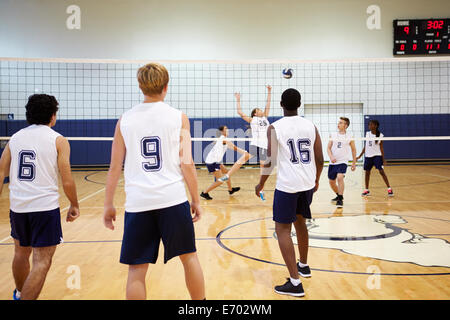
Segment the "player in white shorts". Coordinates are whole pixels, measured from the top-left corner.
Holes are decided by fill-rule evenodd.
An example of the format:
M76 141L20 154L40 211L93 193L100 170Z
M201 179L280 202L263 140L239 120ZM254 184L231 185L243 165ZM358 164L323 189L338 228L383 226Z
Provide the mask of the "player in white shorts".
M235 93L235 96L237 104L237 112L241 117L244 120L250 124L252 136L249 152L250 154L249 159L252 157L259 157L261 169L263 167L267 154L267 130L270 124L268 118L270 111L272 86L268 85L267 87L267 97L264 111L259 108L254 108L251 113L250 117L243 112L242 109L240 99L240 93ZM237 164L230 169L228 173L219 179L221 181L226 181L241 165Z
M301 297L305 294L299 276L310 277L311 271L307 263L308 247L309 243L308 232L306 225L306 219L311 219L311 212L310 207L314 192L318 189L320 177L323 167L323 154L320 136L314 124L310 121L298 115L298 109L301 104L301 95L296 89L288 89L282 93L281 104L285 116L271 125L268 131L268 158L260 178L260 182L255 188L255 193L258 197L276 163L278 168L273 205L273 217L277 238L282 255L289 272L290 277L285 284L275 287L276 293ZM295 228L297 237L300 260L297 265L295 251L291 236L292 223Z
M250 156L246 151L239 148L230 141L226 141L226 137L228 136L228 129L225 125L218 128L220 133L220 137L215 143L213 147L209 152L205 160L206 165L208 172L213 174L215 178L215 182L213 183L199 195L206 200L210 200L214 199L208 194L224 182L218 180L222 175L227 173L228 171L222 163L225 152L229 149L236 151L242 154L241 159L247 158ZM231 195L240 190L240 187L232 187L231 183L231 179L227 179L228 192Z
M169 77L166 67L156 63L150 63L138 69L137 76L140 88L144 95L144 101L123 114L117 124L113 140L110 169L108 173L104 209L104 225L110 229L114 229L113 221L116 217L116 210L113 205L114 195L125 159L124 172L126 198L125 205L125 220L120 262L128 265L128 276L126 292L126 299L146 299L146 287L145 280L149 264L156 264L161 239L164 246L164 263L174 257L179 256L184 268L186 283L191 299L205 299L204 277L196 251L194 227L193 223L199 220L202 213L197 187L197 177L191 151L191 140L189 119L184 113L164 103L168 87ZM193 200L189 204L184 181Z
M379 122L375 119L369 121L368 125L370 131L366 132L366 138L371 139L365 141L365 146L360 154L357 158L357 160L361 158L365 154L364 164L365 176L365 188L361 196L370 196L369 186L370 176L371 170L374 165L378 170L388 188L388 196L393 196L394 194L388 179L384 170L384 166L386 165L386 161L384 155L383 141L378 140L376 139L384 136L379 130Z
M332 200L339 209L343 207L344 179L347 168L347 164L351 156L353 160L351 168L353 172L356 168L356 150L353 135L346 132L350 124L350 120L345 117L341 117L338 123L338 132L330 134L330 140L328 144L327 150L330 160L328 172L329 183L333 191L336 193L337 197Z
M76 191L76 187L71 174L70 159L70 144L65 138L51 128L56 124L56 114L58 110L58 103L54 96L43 94L36 94L29 97L26 107L26 119L30 125L14 134L3 152L0 162L0 195L2 190L4 177L9 175L11 236L14 240L14 257L12 265L12 271L16 287L13 294L15 300L24 300L37 299L42 289L52 263L52 259L57 245L63 242L60 213L58 185L58 176L60 175L64 192L70 202L66 219L67 223L73 221L79 216L79 208ZM33 262L31 270L29 258L33 252Z

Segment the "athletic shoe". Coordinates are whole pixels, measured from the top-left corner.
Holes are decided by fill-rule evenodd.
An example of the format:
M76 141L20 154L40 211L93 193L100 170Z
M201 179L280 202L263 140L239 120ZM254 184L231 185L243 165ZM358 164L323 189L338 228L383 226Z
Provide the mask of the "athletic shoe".
M228 191L230 195L231 195L236 192L240 190L240 187L235 187L230 191Z
M297 262L297 267L299 275L306 278L311 277L311 271L309 266L302 267L301 268Z
M214 198L210 197L211 196L207 193L201 192L200 196L205 199L207 200L211 200Z
M287 282L283 285L277 286L276 285L274 289L276 293L285 295L289 295L297 297L302 297L305 295L303 287L301 282L298 286L294 286L291 282L289 278L287 278Z
M366 191L365 189L361 195L362 196L369 196L370 195L370 191L366 189Z
M388 188L388 196L394 196L394 194L392 188Z
M338 208L342 208L343 206L343 200L342 199L338 199L336 202L337 209Z
M217 180L221 182L225 182L225 181L229 180L229 176L227 175L225 175L223 176L218 179Z
M20 295L19 297L18 293L16 288L13 292L13 300L20 300Z
M339 199L339 195L336 193L337 196L330 201L333 202L334 202L334 203L338 201Z

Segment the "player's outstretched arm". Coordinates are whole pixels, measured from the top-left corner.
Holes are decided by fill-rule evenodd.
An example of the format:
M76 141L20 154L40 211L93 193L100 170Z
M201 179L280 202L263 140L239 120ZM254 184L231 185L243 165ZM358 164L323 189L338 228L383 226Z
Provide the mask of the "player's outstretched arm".
M380 148L382 159L383 165L386 166L387 164L386 160L385 159L384 149L383 145L383 141L378 142L380 143Z
M250 123L252 119L244 113L243 112L241 106L240 97L240 93L235 93L234 95L236 99L237 105L237 112L241 117L244 120L249 123Z
M120 124L121 120L119 119L116 126L112 146L110 167L108 172L106 186L105 194L104 211L103 220L105 227L109 229L114 230L113 222L116 218L116 210L113 203L114 195L122 169L123 163L125 158L126 150L125 144L120 128Z
M265 117L268 117L270 113L271 99L272 86L268 85L266 87L268 91L267 95L267 99L265 108L264 113Z
M316 137L315 142L313 148L315 160L316 168L316 174L315 187L314 191L317 191L319 184L320 176L323 169L324 161L322 146L321 138L316 126L315 130L316 132Z
M63 136L59 136L56 140L56 147L58 155L57 160L58 167L62 182L63 189L66 196L70 202L70 206L67 214L66 221L71 222L78 218L80 214L75 182L74 182L71 171L70 158L70 145L67 139Z
M350 143L350 145L352 153L352 160L353 160L351 169L353 172L356 168L356 160L357 162L356 153L356 149L354 140L353 139Z
M194 162L192 158L192 149L190 129L190 125L188 117L183 113L182 116L182 126L180 140L180 152L181 168L182 174L187 185L189 192L191 196L191 208L193 216L192 221L195 222L201 218L202 214L202 210L200 206L200 200L198 192L198 183L196 170Z
M356 160L358 160L364 155L365 151L365 146L364 146L359 156L356 157Z
M7 144L4 150L0 159L0 194L2 193L3 185L3 184L5 177L9 176L10 167L11 161L11 155L9 147L9 144Z
M330 140L327 147L327 152L331 163L335 163L336 161L336 160L332 153L332 148L333 142L334 141Z

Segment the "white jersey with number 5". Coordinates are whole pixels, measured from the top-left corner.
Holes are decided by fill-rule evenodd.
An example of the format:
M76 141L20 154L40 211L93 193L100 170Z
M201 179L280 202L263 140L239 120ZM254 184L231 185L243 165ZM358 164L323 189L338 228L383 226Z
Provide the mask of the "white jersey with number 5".
M310 190L315 187L316 171L314 149L314 145L316 137L316 130L314 124L309 120L299 116L291 116L282 118L272 124L275 129L278 142L278 167L276 189L289 193L293 193Z
M170 207L187 201L187 197L181 170L180 149L180 140L182 121L182 112L162 102L144 103L135 106L122 115L120 125L121 132L125 142L126 152L124 171L126 199L125 208L126 212L140 212Z
M382 155L380 145L381 141L377 139L376 135L371 133L369 130L367 133L366 131L366 138L372 139L374 140L366 140L365 145L365 157L369 157L380 156ZM381 138L384 136L381 132L379 138Z
M17 213L27 213L53 210L59 207L58 178L58 173L56 139L61 135L46 125L30 125L14 134L11 138L8 144L11 152L10 179L10 206L11 210Z

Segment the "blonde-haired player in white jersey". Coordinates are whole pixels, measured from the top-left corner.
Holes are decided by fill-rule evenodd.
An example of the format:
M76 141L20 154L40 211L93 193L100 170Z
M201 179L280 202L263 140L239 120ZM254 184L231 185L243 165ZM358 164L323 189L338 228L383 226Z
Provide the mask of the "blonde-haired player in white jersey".
M29 126L13 134L2 155L0 162L0 195L2 190L5 176L9 176L10 182L9 186L11 235L14 240L15 250L12 271L16 287L13 296L15 300L37 299L42 289L57 246L63 239L60 217L58 182L58 171L61 177L63 189L71 204L67 213L66 221L70 222L79 217L79 208L76 191L76 187L71 174L70 159L70 146L68 140L52 129L56 122L56 115L58 108L58 103L54 96L43 94L36 94L29 97L26 107L26 116ZM33 264L30 271L29 259L33 252Z
M255 188L255 195L259 195L275 165L278 166L276 185L273 204L273 218L279 246L284 260L289 272L290 277L285 284L275 287L275 292L299 297L304 295L304 290L298 275L309 278L311 274L307 261L309 238L305 219L311 219L311 213L310 206L314 192L318 189L320 176L323 168L323 156L320 136L314 124L310 121L299 116L298 109L301 104L301 95L297 90L292 88L284 91L280 103L284 112L284 117L271 125L268 130L268 158L259 183ZM300 260L297 265L294 246L291 237L291 229L293 223L296 231Z
M356 168L356 150L353 135L346 132L350 124L350 120L345 117L340 117L338 124L338 132L330 134L330 140L327 147L327 151L330 161L328 172L329 183L333 191L336 193L337 197L331 200L336 203L337 208L343 208L343 195L345 186L344 181L345 174L347 170L347 164L351 156L353 160L351 168L353 172Z
M168 88L169 76L165 67L156 63L150 63L138 69L137 75L139 86L144 95L144 101L123 114L116 126L112 148L111 162L107 180L104 210L104 223L107 228L114 229L113 222L117 216L113 203L114 193L121 173L123 161L125 160L124 171L126 199L125 206L125 222L120 262L129 265L126 299L146 299L146 291L145 278L149 263L156 264L161 238L164 245L164 263L174 257L179 256L185 271L186 285L192 299L205 299L205 293L203 273L196 252L194 228L193 223L199 220L202 214L197 187L197 177L191 151L191 140L189 119L184 113L164 103ZM186 182L191 198L189 205L184 182Z

